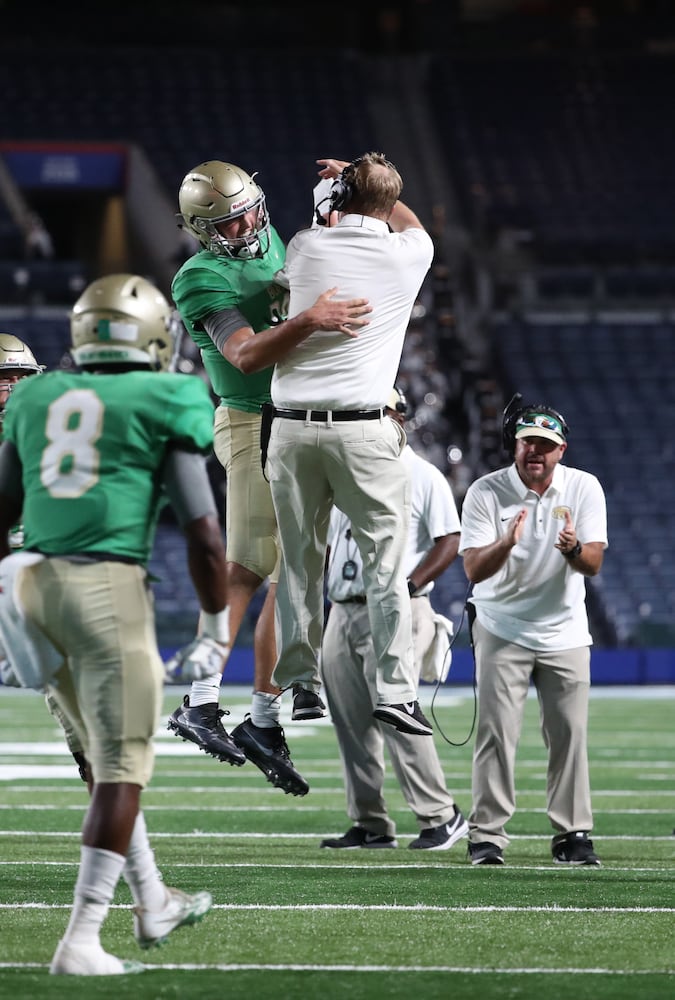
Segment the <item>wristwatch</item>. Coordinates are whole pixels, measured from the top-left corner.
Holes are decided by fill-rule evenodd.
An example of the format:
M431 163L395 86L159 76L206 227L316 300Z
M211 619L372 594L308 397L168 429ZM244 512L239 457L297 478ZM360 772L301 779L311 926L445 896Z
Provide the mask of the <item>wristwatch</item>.
M417 587L411 579L408 579L407 581L408 591L411 598L417 591Z
M582 544L577 540L575 546L571 549L567 551L562 553L565 558L570 560L575 558L579 556L582 550Z

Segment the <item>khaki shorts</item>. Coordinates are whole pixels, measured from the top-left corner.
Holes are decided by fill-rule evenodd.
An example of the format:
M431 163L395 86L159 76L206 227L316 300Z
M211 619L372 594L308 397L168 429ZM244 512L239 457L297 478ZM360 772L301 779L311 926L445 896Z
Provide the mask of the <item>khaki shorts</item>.
M47 693L66 725L69 745L79 743L90 763L95 783L131 783L144 787L151 777L154 760L153 737L159 723L163 694L163 666L157 647L152 596L146 582L146 571L140 566L114 562L75 564L64 559L48 558L23 573L20 597L26 613L64 655L65 660Z
M280 555L277 524L270 488L262 473L260 451L260 436L261 416L257 413L249 413L221 406L216 411L214 426L214 451L226 474L226 542L227 560L241 565L262 579L269 577L272 583L278 582Z

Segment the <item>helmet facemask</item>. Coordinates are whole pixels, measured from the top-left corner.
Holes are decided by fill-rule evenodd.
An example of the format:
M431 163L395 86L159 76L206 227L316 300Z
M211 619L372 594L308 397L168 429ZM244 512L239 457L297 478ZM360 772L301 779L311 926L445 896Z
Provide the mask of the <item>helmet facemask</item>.
M270 247L270 222L264 193L254 180L255 174L250 176L244 171L234 165L218 161L208 161L187 174L182 183L179 193L179 201L181 212L178 216L181 225L197 238L202 246L217 256L243 260L261 258L267 253ZM218 228L254 212L255 218L251 232L241 236L226 237Z
M0 424L8 397L19 379L42 372L45 367L38 364L30 348L18 338L9 334L0 334ZM5 373L9 371L15 374L11 382Z

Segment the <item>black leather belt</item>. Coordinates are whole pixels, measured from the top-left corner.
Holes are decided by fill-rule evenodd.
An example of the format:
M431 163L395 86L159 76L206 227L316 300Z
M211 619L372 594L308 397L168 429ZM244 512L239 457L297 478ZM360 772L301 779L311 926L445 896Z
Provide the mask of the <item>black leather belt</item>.
M343 604L348 603L354 603L362 605L367 603L367 597L364 595L356 595L340 600L335 602L338 603Z
M296 420L325 421L331 420L336 422L380 419L383 414L383 409L333 411L278 408L274 407L273 416Z

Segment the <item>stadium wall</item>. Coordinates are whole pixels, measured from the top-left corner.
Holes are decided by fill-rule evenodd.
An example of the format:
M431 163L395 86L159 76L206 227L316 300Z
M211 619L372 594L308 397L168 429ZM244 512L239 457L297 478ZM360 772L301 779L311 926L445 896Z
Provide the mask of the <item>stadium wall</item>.
M592 649L591 664L591 680L594 685L675 685L675 649L662 648L646 649L599 649ZM252 648L234 647L224 676L228 684L253 684L253 652ZM473 679L473 660L471 650L467 648L454 651L450 672L445 686L462 686L471 684ZM167 660L174 650L162 650L163 657Z

